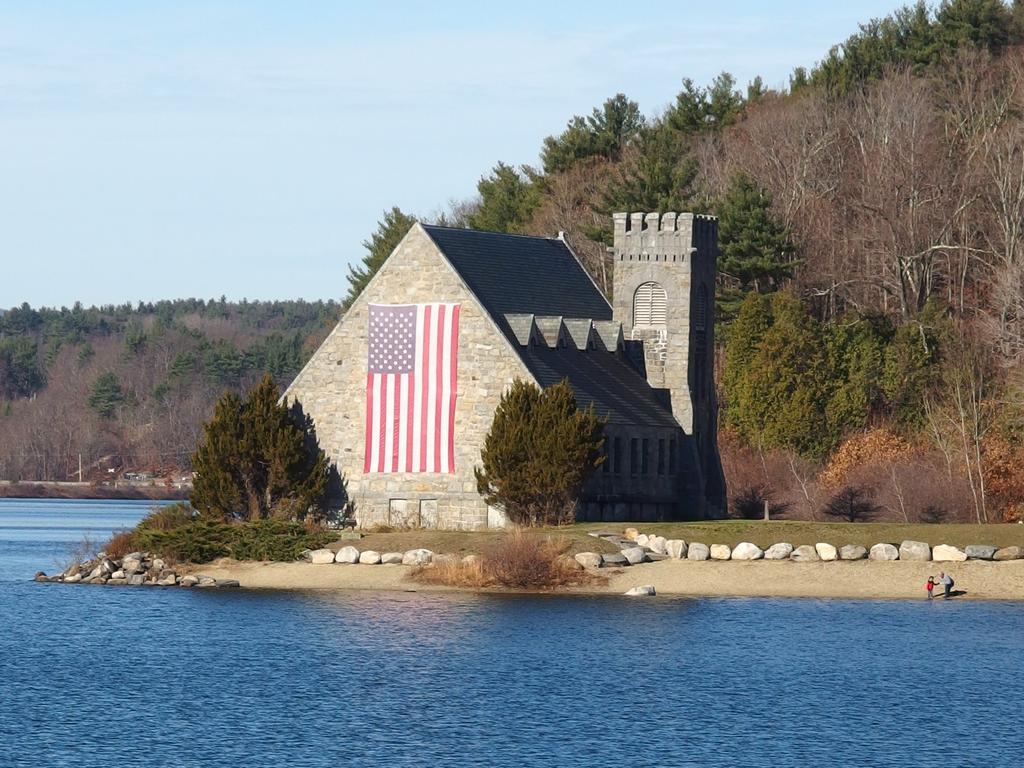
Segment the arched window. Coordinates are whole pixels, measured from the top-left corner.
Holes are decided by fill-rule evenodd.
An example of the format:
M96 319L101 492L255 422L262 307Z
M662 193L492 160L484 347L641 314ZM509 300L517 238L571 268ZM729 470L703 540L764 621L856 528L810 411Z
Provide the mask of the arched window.
M656 282L647 282L640 285L635 292L633 302L633 327L666 328L666 294L664 288Z

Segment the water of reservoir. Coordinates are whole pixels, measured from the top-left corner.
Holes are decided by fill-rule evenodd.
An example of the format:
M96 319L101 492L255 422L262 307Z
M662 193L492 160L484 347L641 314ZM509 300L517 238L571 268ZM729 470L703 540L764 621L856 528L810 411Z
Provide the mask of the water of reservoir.
M102 541L113 530L131 526L148 509L146 503L0 500L0 767L56 767L421 766L1014 766L1024 748L1019 682L1024 666L1024 602L625 598L407 593L222 591L39 584L29 581L36 570L56 571L54 565L85 533Z

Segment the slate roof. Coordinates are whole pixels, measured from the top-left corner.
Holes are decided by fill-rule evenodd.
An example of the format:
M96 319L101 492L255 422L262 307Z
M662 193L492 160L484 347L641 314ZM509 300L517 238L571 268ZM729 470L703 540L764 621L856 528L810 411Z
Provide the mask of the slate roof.
M651 427L679 428L677 422L644 378L618 355L600 350L581 351L572 346L555 349L535 345L528 347L516 347L519 355L541 385L547 388L567 377L581 408L593 404L596 412L611 423Z
M612 309L564 242L558 239L524 236L436 226L424 224L424 228L492 316L503 325L505 314L528 314L604 320L612 318Z
M504 315L535 315L548 318L612 320L612 308L562 240L424 225L426 231L505 334L525 364L541 385L547 388L567 377L581 407L593 404L598 414L616 424L672 428L679 427L671 412L659 399L646 380L618 353L601 350L579 350L573 343L556 349L541 345L522 345L515 332Z

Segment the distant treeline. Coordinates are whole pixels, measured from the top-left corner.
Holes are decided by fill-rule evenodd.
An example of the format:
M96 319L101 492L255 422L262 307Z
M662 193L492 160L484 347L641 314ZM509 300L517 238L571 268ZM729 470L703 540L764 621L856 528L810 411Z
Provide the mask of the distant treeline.
M83 458L84 479L102 479L109 467L138 466L164 471L186 468L202 423L207 418L218 395L225 389L240 391L252 385L267 371L282 385L292 379L339 316L340 305L332 301L228 302L225 298L207 301L194 299L85 308L35 309L26 304L0 315L0 427L5 439L0 442L0 479L77 480L79 453Z

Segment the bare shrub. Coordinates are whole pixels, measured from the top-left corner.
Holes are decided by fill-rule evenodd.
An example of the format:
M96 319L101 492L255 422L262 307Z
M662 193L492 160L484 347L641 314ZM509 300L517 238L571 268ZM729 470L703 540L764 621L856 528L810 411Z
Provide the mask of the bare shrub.
M868 522L874 518L879 508L874 502L874 494L872 489L859 486L844 486L841 490L832 496L824 506L823 512L827 517L840 518L849 522Z
M79 565L95 558L99 550L97 542L86 535L81 540L70 546L67 552L67 557L62 561L55 560L55 563L63 572L75 565Z
M119 559L136 550L136 544L135 537L132 531L121 531L114 534L104 546L103 550L109 558Z
M412 573L412 578L423 583L471 589L483 588L490 585L490 580L484 570L482 562L479 558L461 559L453 557L437 558L433 564L416 568Z
M601 578L578 568L568 555L569 545L567 540L548 537L513 529L503 536L480 556L454 560L442 560L413 572L413 578L426 583L467 588L476 588L496 586L514 589L549 590L570 585L592 583Z
M785 503L773 501L773 491L765 485L757 485L740 489L730 497L730 512L733 517L743 519L763 519L765 506L767 503L770 519L776 519L783 517L789 505Z

